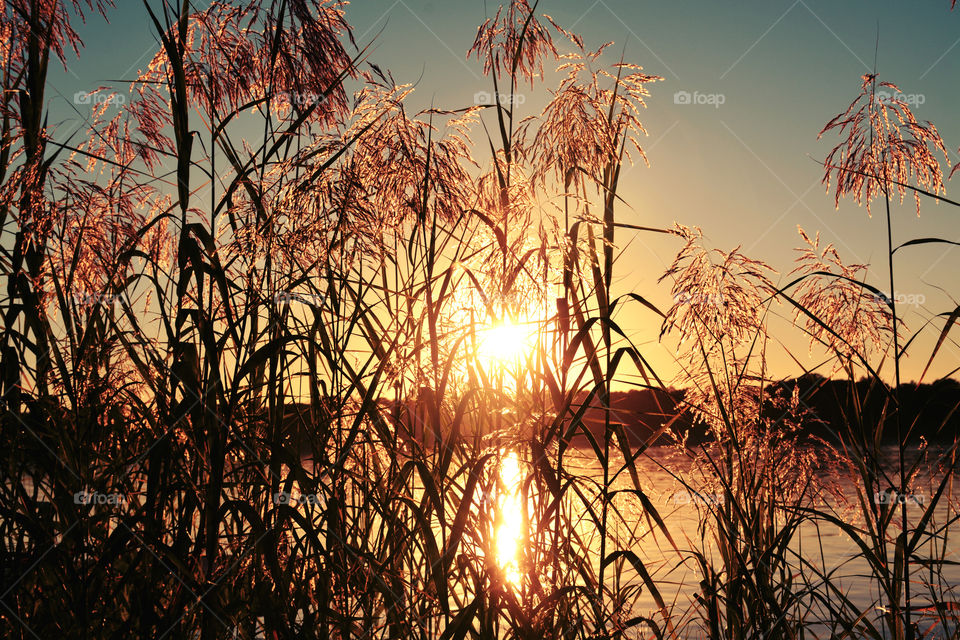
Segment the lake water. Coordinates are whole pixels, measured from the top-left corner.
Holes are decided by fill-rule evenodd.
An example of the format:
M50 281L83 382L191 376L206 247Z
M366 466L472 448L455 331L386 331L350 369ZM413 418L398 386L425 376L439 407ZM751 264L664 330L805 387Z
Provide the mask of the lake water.
M654 504L681 551L697 550L713 560L715 569L721 567L712 529L701 527L715 494L707 491L692 495L673 475L679 476L694 487L691 458L672 447L656 447L636 462L642 488ZM859 556L860 549L855 541L838 527L822 520L803 522L788 548L819 571L828 572L834 585L861 611L866 610L879 631L883 629L878 618L883 602L866 560ZM688 611L698 592L701 578L689 554L678 554L655 525L651 527L645 523L634 549L649 571L668 607L678 614ZM817 475L822 483L834 487L834 494L824 493L817 508L836 514L843 522L859 526L864 524L858 506L855 480L843 469L822 469ZM948 561L939 578L941 591L960 589L960 565L950 563L960 562L960 547L953 532L945 549L927 544L917 552L923 559L936 552ZM920 470L912 485L915 498L908 503L908 518L915 524L936 489L937 476L928 466ZM566 455L565 465L571 472L602 480L602 470L592 451L574 450ZM915 564L913 585L914 605L931 605L930 589L923 584L929 576L927 571ZM956 502L950 503L945 496L935 510L934 521L938 527L958 513ZM645 588L635 613L662 620L652 597ZM895 447L883 450L885 468L892 470L897 468ZM614 484L613 489L632 489L633 481L624 473ZM899 513L887 530L892 537L899 532ZM634 509L625 519L644 517L637 499ZM685 635L692 637L703 636L706 630L690 628ZM809 613L810 619L830 615L824 610ZM827 629L818 625L809 630L824 634ZM610 468L618 470L623 460L615 460ZM926 630L935 622L928 621L920 628ZM799 565L799 558L793 557L790 564ZM806 573L816 579L815 572L809 568ZM942 632L938 625L928 630ZM632 578L641 581L634 571ZM889 547L892 561L893 544Z
M674 476L682 477L697 488L693 480L695 466L688 455L673 447L655 447L637 461L640 485L660 514L681 552L677 553L656 526L648 522L639 501L625 493L618 507L622 509L623 521L612 524L611 539L626 535L628 528L634 541L631 548L643 562L676 620L702 620L702 612L691 612L701 580L689 551L699 551L712 560L717 569L720 565L712 530L702 526L713 496L708 490L692 495ZM856 608L868 612L868 617L881 632L885 629L880 621L882 598L856 543L838 527L825 522L806 521L800 526L789 547L796 555L791 564L797 565L800 557L818 571L830 573L832 582ZM826 495L819 507L837 514L844 522L857 526L864 524L855 507L857 494L855 481L842 469L824 468L818 474L825 485L832 485L838 493ZM937 593L948 593L944 601L957 601L949 592L960 588L960 546L956 541L956 531L952 531L945 549L938 550L946 562L940 575ZM603 472L592 451L573 448L566 452L564 465L568 473L602 482ZM524 543L522 528L508 524L498 529L498 535L511 539L497 540L498 553L515 553ZM929 503L939 476L926 465L912 484L921 502ZM577 529L591 550L595 567L599 564L599 540L582 509L582 518ZM662 621L657 605L645 587L632 613ZM959 512L953 495L942 500L935 512L934 523L939 526ZM931 596L922 583L929 575L918 573L914 575L915 605L931 605ZM517 483L517 477L530 470L527 463L515 460L500 471L513 477L506 484ZM706 633L694 623L680 629L682 637L705 637ZM614 483L612 489L633 489L633 480L624 472ZM886 449L884 468L896 469L896 450ZM629 568L621 575L639 585L641 581L636 572ZM914 523L924 509L911 503L909 512ZM512 513L521 510L515 497L504 503ZM829 637L826 626L814 626L809 629L822 637ZM928 557L933 549L928 543L920 549L920 557ZM810 620L828 615L822 610L809 613ZM892 536L897 533L899 519L887 529ZM613 459L610 468L619 470L623 460ZM929 623L920 628L943 632ZM519 575L511 568L508 572L519 583ZM608 546L608 553L622 547ZM806 574L814 576L814 569L808 569Z

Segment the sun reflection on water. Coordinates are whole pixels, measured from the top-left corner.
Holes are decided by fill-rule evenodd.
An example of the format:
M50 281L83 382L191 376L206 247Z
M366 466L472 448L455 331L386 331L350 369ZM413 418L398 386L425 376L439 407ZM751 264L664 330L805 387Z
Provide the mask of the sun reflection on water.
M521 487L522 479L519 460L515 452L511 452L500 461L500 477L504 490L499 502L497 522L495 533L496 557L498 565L504 573L507 581L514 586L520 586L521 577L519 566L520 545L524 533L523 510L521 500Z

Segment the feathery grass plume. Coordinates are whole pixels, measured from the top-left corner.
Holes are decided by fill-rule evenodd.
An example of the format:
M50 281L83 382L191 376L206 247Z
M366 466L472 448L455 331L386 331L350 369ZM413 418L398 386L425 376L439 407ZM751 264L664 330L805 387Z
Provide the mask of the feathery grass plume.
M817 343L822 344L838 356L837 367L842 367L857 355L866 360L869 349L885 352L890 343L893 326L892 312L881 297L858 284L868 271L868 266L859 264L845 265L832 243L821 248L819 231L813 240L798 225L798 232L806 246L795 249L800 254L796 260L798 264L790 273L804 277L796 292L796 302L832 329L832 333L796 307L793 318L798 322L804 317L803 327L810 336L810 350Z
M840 195L851 194L860 205L865 201L869 214L872 198L882 195L886 213L889 296L888 302L891 313L894 375L893 397L898 441L899 493L907 492L906 456L911 431L905 422L901 402L901 351L899 341L899 325L895 292L894 244L890 199L894 184L902 202L908 187L913 192L919 217L921 189L909 184L912 179L934 198L944 189L942 171L934 151L939 150L949 164L944 144L933 124L917 122L907 104L899 97L899 88L883 81L879 86L892 91L893 95L877 93L878 82L875 74L863 75L860 93L847 109L828 123L820 134L836 129L845 139L832 150L826 159L824 181L829 189L831 177L836 170L835 206L839 205ZM895 636L903 635L910 640L916 635L913 620L911 585L911 553L898 553L895 559L897 578L889 602L891 609L887 624ZM898 505L900 526L905 536L909 528L908 505L903 502ZM902 588L902 604L899 593Z
M282 4L250 2L239 5L216 2L188 16L183 64L184 78L191 100L200 115L215 113L225 115L244 109L256 110L265 115L290 119L302 116L309 121L332 125L347 111L347 95L341 78L356 77L358 72L342 41L346 37L352 44L352 33L344 18L344 1L293 0ZM149 83L166 81L171 65L164 51L159 51L141 74L139 91L151 92ZM176 38L179 24L175 22L169 35Z
M677 224L676 231L686 242L660 280L673 279L671 290L674 302L663 321L661 337L676 330L680 342L682 369L678 382L687 389L685 397L695 411L715 429L720 429L725 422L740 425L754 424L760 418L761 388L757 383L765 374L766 302L776 290L769 276L776 272L763 262L748 258L737 248L729 252L705 249L701 229Z
M918 121L905 101L899 97L901 91L894 83L878 82L875 74L864 74L860 92L844 112L829 120L817 137L834 130L844 139L827 155L823 180L829 193L831 181L835 181L835 204L838 208L841 196L851 194L858 204L865 204L869 213L872 200L882 194L891 195L887 190L894 185L902 203L911 179L927 190L937 194L944 190L942 169L933 151L939 151L950 165L943 141L933 123ZM920 207L920 193L914 192L918 216ZM889 92L877 93L878 87Z
M108 120L103 120L115 94L94 107L86 140L72 150L66 162L53 169L51 183L59 197L54 218L57 229L55 246L51 247L50 268L63 274L64 285L73 296L115 296L136 252L140 259L156 264L163 264L169 256L170 246L164 212L170 206L170 197L144 179L138 166L149 169L160 157L135 130L135 122L124 109Z
M680 480L688 490L707 492L717 498L698 506L700 532L709 532L713 545L694 546L688 555L698 563L705 578L691 610L698 613L695 619L711 626L710 637L733 638L756 636L784 638L796 637L808 623L806 610L817 601L803 585L807 569L793 557L792 549L806 515L801 511L827 487L817 479L819 463L826 459L822 453L799 445L811 420L796 389L783 388L768 376L766 361L768 344L771 340L765 320L766 306L776 290L770 278L774 271L764 263L743 256L739 247L729 252L705 249L700 229L677 225L676 231L686 242L663 278L673 278L674 304L665 316L663 334L676 332L680 340L678 382L684 389L684 402L697 420L706 423L710 437L701 443L681 442L679 452L692 460Z
M35 355L33 382L42 394L51 368L51 349L48 343L49 321L45 314L43 299L49 295L45 257L47 237L53 227L52 212L46 190L50 167L46 148L54 129L49 126L45 96L49 63L55 59L65 66L68 52L78 54L82 43L72 24L72 20L85 20L87 15L98 13L103 16L112 4L107 0L6 0L0 6L0 31L4 37L0 50L2 66L0 108L2 132L0 136L0 202L10 202L13 207L3 207L0 228L6 230L9 216L13 233L10 264L5 270L8 301L20 298L21 305L11 305L4 312L2 345L5 369L11 353L32 351Z
M413 90L409 85L389 86L369 81L356 97L356 103L343 134L344 144L353 139L351 151L340 165L338 179L348 197L339 201L344 210L353 213L350 220L360 223L360 228L371 224L370 235L379 232L377 228L400 227L405 221L424 217L430 210L446 222L461 216L472 200L471 180L467 172L474 164L471 158L469 128L476 116L472 113L448 120L446 133L442 136L433 121L438 115L429 111L410 117L402 103Z
M26 68L29 42L48 49L65 66L68 53L78 55L83 44L71 21L79 19L82 23L90 14L98 14L105 17L108 10L114 6L113 0L4 0L0 17L0 28L5 36L0 47L0 58L11 66L4 65L7 79L27 80L22 75Z
M621 144L627 157L632 160L630 148L631 144L646 164L647 158L637 137L646 136L647 132L639 118L639 111L646 106L645 99L650 95L646 85L664 78L642 73L642 66L620 62L613 65L611 71L595 65L611 43L606 43L594 51L585 50L581 37L559 27L548 17L552 25L567 38L575 48L576 52L561 55L557 73L567 73L540 115L536 135L529 153L540 159L535 179L542 183L551 174L568 189L572 183L578 193L584 189L584 174L599 185L603 169L618 156ZM535 120L529 117L524 124L528 128Z
M538 244L542 229L538 230L534 217L537 207L533 185L521 166L515 163L511 183L506 191L501 188L496 171L486 172L476 180L476 204L473 214L483 222L476 240L478 248L484 248L465 265L484 277L477 279L483 288L482 295L502 310L524 304L523 285L528 282L538 287L537 256L528 252ZM499 162L505 162L503 154L499 153Z
M483 75L492 75L497 80L517 74L532 85L536 77L543 78L543 59L547 54L556 57L557 52L549 32L534 15L535 1L533 9L527 0L511 0L505 10L502 4L493 18L489 18L479 27L476 38L467 55L468 59L472 56L483 62Z
M714 339L732 338L737 344L748 341L762 328L763 302L775 289L768 275L776 272L765 263L745 257L737 248L729 252L702 247L703 235L700 228L676 224L676 232L686 242L660 280L672 279L673 305L667 315L661 334L677 329L684 340L699 335L695 327L702 325Z

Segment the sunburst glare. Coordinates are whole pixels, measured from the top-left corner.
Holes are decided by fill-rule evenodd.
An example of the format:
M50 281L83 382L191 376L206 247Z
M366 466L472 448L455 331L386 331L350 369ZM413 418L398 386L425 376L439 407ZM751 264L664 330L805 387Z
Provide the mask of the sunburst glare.
M496 324L479 332L478 357L486 367L497 366L503 367L523 362L526 358L535 348L537 335L536 326L534 322L515 322L508 320Z

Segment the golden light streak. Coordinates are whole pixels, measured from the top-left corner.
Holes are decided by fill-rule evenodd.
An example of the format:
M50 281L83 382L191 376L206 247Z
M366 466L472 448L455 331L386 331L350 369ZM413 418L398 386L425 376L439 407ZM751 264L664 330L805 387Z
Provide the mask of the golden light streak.
M511 452L500 461L500 478L504 488L504 493L499 502L498 525L495 531L496 559L508 582L516 587L522 582L519 566L520 545L524 535L523 510L521 500L521 488L522 478L519 461L515 453Z

